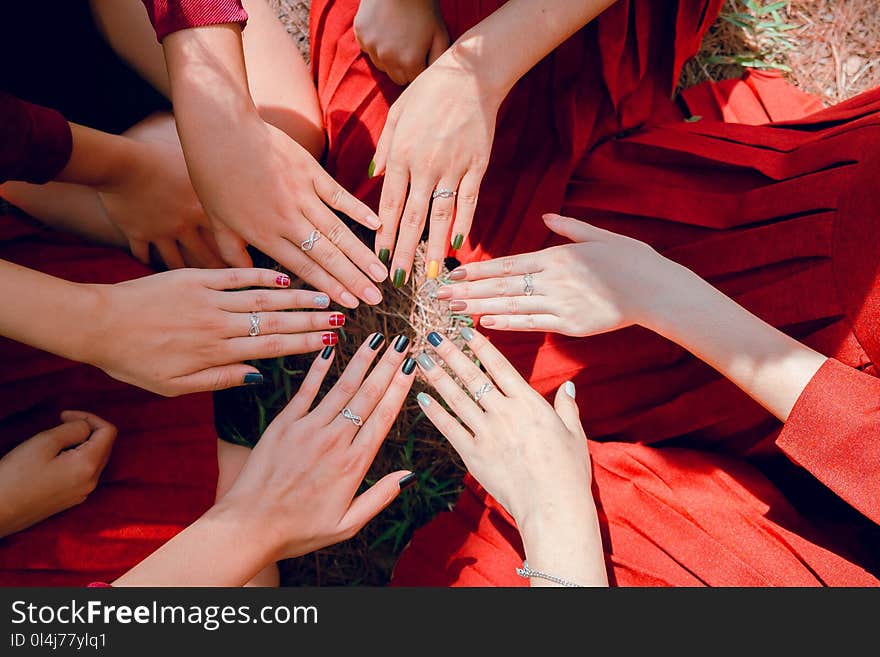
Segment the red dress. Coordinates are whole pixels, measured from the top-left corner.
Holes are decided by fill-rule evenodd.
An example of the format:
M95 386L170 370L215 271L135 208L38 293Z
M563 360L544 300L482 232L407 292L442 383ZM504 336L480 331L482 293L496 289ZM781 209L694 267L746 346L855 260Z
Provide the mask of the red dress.
M726 379L675 345L638 327L582 340L546 334L492 333L492 339L543 394L569 379L576 381L587 435L603 443L590 443L611 579L620 584L877 584L864 567L876 568L876 558L860 553L859 539L876 528L864 516L877 520L878 430L846 432L849 442L825 441L829 430L870 423L877 330L875 263L878 238L868 229L879 211L872 174L878 170L880 93L867 94L821 114L805 117L820 106L773 75L751 74L743 82L701 87L684 94L690 110L669 99L682 63L696 51L703 31L713 22L721 2L621 0L541 62L517 84L501 110L490 167L483 184L474 229L458 256L463 262L537 250L562 241L549 233L539 216L556 210L643 240L692 269L764 319L835 359L818 374L809 391L824 402L820 410L800 404L780 437L780 424ZM323 1L312 3L313 64L329 133L328 169L343 185L375 204L381 183L365 177L387 110L400 91L361 54L350 30L357 3ZM396 567L396 584L514 584L521 547L508 517L470 480L454 512L442 515L418 533ZM443 2L443 10L453 38L503 3ZM827 488L858 510L843 519L825 517ZM761 127L724 123L722 119L755 124L794 118L793 123ZM842 395L859 379L861 406ZM704 118L684 123L690 113Z

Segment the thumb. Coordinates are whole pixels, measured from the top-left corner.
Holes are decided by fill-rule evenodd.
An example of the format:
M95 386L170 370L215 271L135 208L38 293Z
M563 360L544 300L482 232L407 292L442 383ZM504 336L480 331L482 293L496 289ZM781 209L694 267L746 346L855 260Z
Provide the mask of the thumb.
M602 241L606 240L611 233L580 220L555 214L544 214L543 219L548 228L555 233L567 238L575 242Z
M96 471L101 472L108 461L117 433L117 428L111 423L93 414L81 411L63 411L61 418L67 422L84 422L88 426L90 434L87 439L72 451L78 455L86 456L92 462L96 464Z
M214 223L214 235L219 253L224 262L231 267L245 268L249 268L253 266L252 260L247 251L247 243L229 228Z
M353 500L341 523L345 534L352 536L390 504L400 493L403 489L409 487L416 478L410 478L411 471L399 471L387 475L363 493Z
M229 365L212 367L189 375L179 377L173 380L175 396L197 392L216 391L246 385L258 385L263 383L263 377L256 368L242 364Z
M554 408L566 426L575 436L579 436L586 439L586 435L581 422L579 412L579 408L576 402L576 389L573 382L567 380L557 391L554 402Z
M449 35L444 25L440 24L435 32L429 52L427 62L429 66L435 62L448 48L450 44L450 40Z
M91 433L91 428L85 420L73 418L69 419L62 417L64 423L35 435L33 440L44 444L47 450L51 452L53 457L65 450L76 446L87 440Z

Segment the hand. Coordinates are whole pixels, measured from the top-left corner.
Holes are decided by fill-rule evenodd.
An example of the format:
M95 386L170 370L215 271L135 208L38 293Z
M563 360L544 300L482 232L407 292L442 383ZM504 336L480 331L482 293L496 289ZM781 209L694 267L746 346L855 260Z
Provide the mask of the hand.
M434 333L427 338L465 389L426 354L420 354L418 361L425 376L461 421L456 419L431 397L423 393L417 399L426 415L451 443L475 478L513 517L522 535L527 557L532 567L583 584L607 584L596 510L591 491L591 463L572 383L567 383L557 391L554 408L523 380L512 365L482 336L468 327L460 332L485 372L451 342Z
M397 84L402 86L411 82L449 47L449 36L437 0L361 0L354 21L354 31L360 47L370 58L375 67L384 72Z
M318 357L302 383L298 393L264 433L229 492L218 501L218 512L242 517L246 526L254 526L261 535L248 538L274 546L273 560L296 557L349 538L396 498L402 488L416 481L409 471L389 473L361 495L356 494L377 452L395 419L412 384L415 363L406 358L407 339L397 338L365 380L365 376L381 345L381 334L374 334L357 352L338 381L312 412L308 412L333 359ZM361 426L357 426L343 415L346 410L360 418Z
M451 307L454 312L481 315L480 326L497 330L548 331L579 337L608 332L635 324L651 327L655 315L668 301L671 295L679 295L695 279L688 270L662 256L645 243L592 226L584 222L555 215L545 215L544 219L551 230L572 240L573 244L551 248L538 252L466 265L452 272L450 278L458 282L438 290L437 298L452 300ZM525 274L531 274L533 295L525 296Z
M474 72L456 59L450 49L412 83L392 106L378 144L374 162L374 174L385 174L378 217L382 223L376 238L376 252L388 254L394 250L391 269L395 286L402 287L412 267L415 252L430 208L430 229L427 253L429 278L436 278L442 261L450 246L455 249L460 247L472 224L481 182L490 158L498 109L504 95L482 84ZM448 197L431 198L435 190L449 190Z
M83 502L96 487L100 475L107 463L117 431L113 425L92 414L78 411L66 411L61 414L63 424L38 434L19 445L0 459L0 537L23 530L51 516Z
M311 352L336 343L338 337L328 329L344 325L344 317L338 313L282 312L290 309L325 308L330 304L327 295L303 290L289 290L290 278L275 271L255 269L193 270L189 269L163 273L110 286L91 286L97 298L88 352L78 359L95 365L117 379L166 396L171 396L262 382L262 377L254 367L243 365L243 361ZM251 337L251 313L259 313L259 335ZM276 288L268 290L239 290L247 287Z

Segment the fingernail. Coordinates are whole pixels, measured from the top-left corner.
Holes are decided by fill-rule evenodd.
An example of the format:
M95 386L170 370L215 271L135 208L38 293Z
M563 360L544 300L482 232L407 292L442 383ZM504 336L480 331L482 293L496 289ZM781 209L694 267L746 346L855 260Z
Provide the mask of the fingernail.
M390 259L390 249L384 248L379 251L378 256L379 260L387 267L389 263Z
M346 291L341 294L340 299L343 305L350 308L356 308L359 304L358 299L352 294Z
M452 241L452 250L458 250L462 247L464 240L464 234L457 234Z
M417 402L422 408L426 408L430 406L432 400L430 396L423 392L419 392L417 396Z
M394 287L399 289L403 287L406 281L406 271L401 268L397 268L394 273L393 279L393 283Z
M376 282L380 282L386 279L388 275L387 269L379 264L374 264L369 267L370 274Z
M384 335L380 332L377 332L369 342L369 347L374 351L378 350L383 343L385 339Z
M368 174L369 178L373 178L375 174L376 165L374 161L371 161L368 167Z
M414 371L416 367L416 361L411 358L407 358L403 365L402 370L405 375L411 375Z
M432 332L428 334L427 339L430 344L435 347L439 346L442 343L443 339L437 332Z
M286 288L290 286L291 281L289 277L285 275L280 275L275 279L276 286Z
M451 298L452 294L451 290L447 288L441 288L434 293L434 298L444 300Z
M337 344L339 339L337 333L324 333L322 336L322 343L327 346L333 346Z
M365 217L366 221L366 225L373 230L377 230L382 227L382 223L378 216L370 214Z
M460 334L463 339L467 342L471 341L475 337L475 333L473 329L469 327L462 327L460 330Z
M426 274L428 279L436 279L439 275L440 267L440 263L435 260L431 260L428 265Z
M567 381L564 385L564 391L570 398L575 399L576 397L576 391L575 384L571 381Z
M367 302L371 305L376 305L382 302L382 296L378 289L373 287L369 287L364 290L364 297Z
M462 268L458 268L454 270L449 274L449 279L457 281L466 279L466 270Z
M330 300L328 296L323 294L315 296L313 300L315 306L320 307L326 307L330 305Z
M258 373L249 373L244 376L243 381L244 385L253 386L260 385L264 383L264 378L262 374Z
M467 303L462 301L452 301L449 307L452 312L459 312L467 310Z
M396 339L393 346L395 350L399 353L404 353L409 345L410 341L408 337L404 335L399 335Z
M493 318L489 317L482 317L480 320L480 324L485 327L491 327L495 325L495 321Z
M414 473L410 473L399 480L398 484L401 491L408 489L412 487L418 483L418 476Z
M329 319L329 325L336 328L344 326L346 321L346 317L341 314L332 314Z
M432 370L435 366L435 363L429 355L425 353L422 353L417 356L417 361L419 365L423 370L428 371Z
M327 346L322 350L320 355L323 360L329 360L333 354L335 348L331 346Z

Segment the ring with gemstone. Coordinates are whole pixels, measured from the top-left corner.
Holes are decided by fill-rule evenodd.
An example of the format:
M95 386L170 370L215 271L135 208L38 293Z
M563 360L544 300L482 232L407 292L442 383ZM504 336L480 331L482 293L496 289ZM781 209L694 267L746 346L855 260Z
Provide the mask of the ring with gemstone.
M361 416L354 414L349 408L345 408L342 412L342 416L352 422L355 426L360 427L363 423Z
M321 233L317 230L313 230L310 234L307 240L301 243L301 250L305 252L311 251L317 241L322 237Z
M490 383L484 383L473 395L474 400L479 402L482 398L484 396L496 388Z
M440 188L435 190L432 195L432 199L441 198L447 199L457 197L457 191L449 189L444 188Z
M526 296L532 296L534 292L533 277L532 273L526 273L523 278L523 291Z
M248 333L249 337L255 337L260 335L260 322L261 320L259 314L255 312L251 312L249 316L250 326Z

